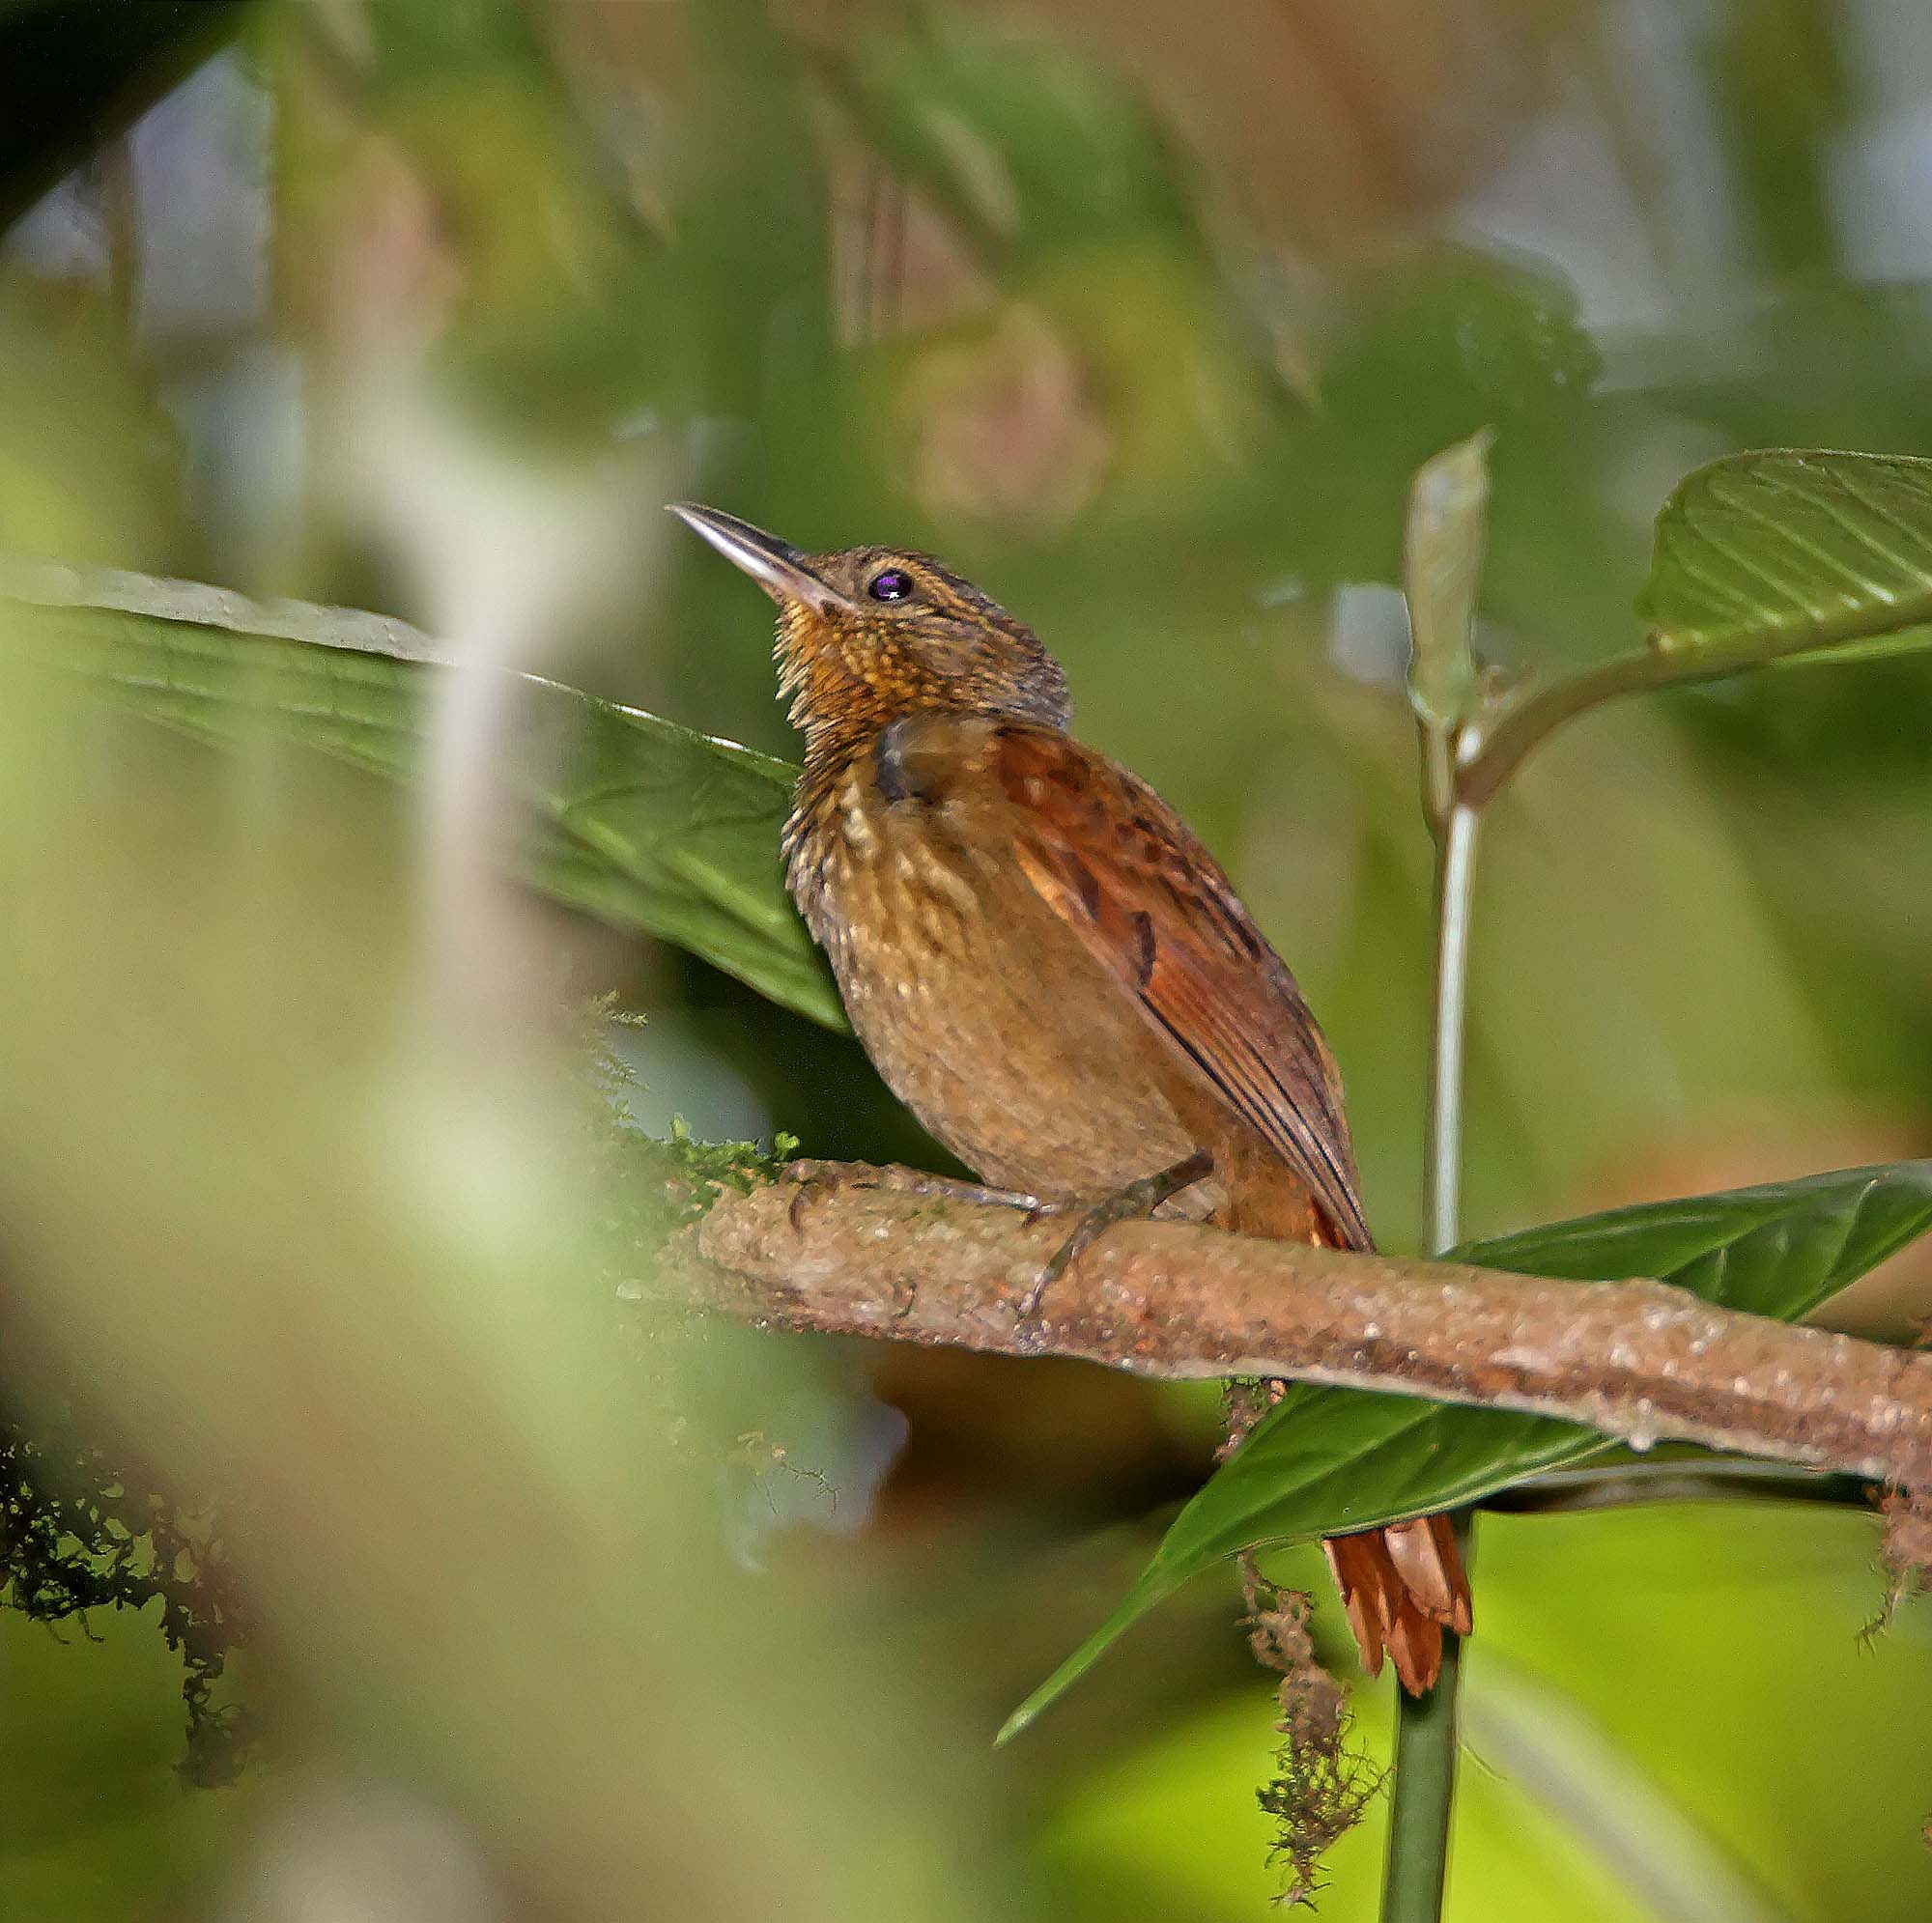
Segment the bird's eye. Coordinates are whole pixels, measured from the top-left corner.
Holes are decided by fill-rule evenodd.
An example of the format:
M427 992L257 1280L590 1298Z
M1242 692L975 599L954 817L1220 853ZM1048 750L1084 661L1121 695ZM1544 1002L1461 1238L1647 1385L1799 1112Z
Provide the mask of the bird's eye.
M914 581L909 573L898 569L887 569L875 576L869 583L867 591L873 599L886 603L896 603L909 598L914 591Z

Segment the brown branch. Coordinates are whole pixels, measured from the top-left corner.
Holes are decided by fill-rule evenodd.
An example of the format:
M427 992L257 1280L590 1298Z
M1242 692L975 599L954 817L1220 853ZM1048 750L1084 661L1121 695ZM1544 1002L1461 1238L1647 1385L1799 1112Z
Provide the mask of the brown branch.
M720 1199L699 1228L679 1280L711 1308L759 1323L1024 1356L1054 1354L1157 1377L1275 1376L1384 1390L1570 1419L1638 1445L1665 1437L1932 1489L1932 1356L1716 1308L1678 1288L1648 1281L1578 1285L1453 1264L1415 1262L1250 1239L1185 1223L1134 1223L1112 1228L1050 1288L1037 1320L1021 1323L1016 1305L1067 1230L1066 1221L934 1194L909 1171L853 1167L806 1182L787 1180Z

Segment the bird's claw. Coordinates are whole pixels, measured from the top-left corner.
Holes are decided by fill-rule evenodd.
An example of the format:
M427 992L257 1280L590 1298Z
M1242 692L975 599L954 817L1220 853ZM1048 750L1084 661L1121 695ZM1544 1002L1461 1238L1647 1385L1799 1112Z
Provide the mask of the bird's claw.
M787 1212L792 1228L802 1232L808 1210L823 1198L845 1188L876 1189L914 1197L1006 1207L1022 1211L1030 1224L1058 1206L1032 1194L995 1188L968 1180L897 1168L872 1168L804 1158L788 1163L783 1177L799 1186Z
M801 1158L786 1164L782 1177L797 1186L787 1211L787 1218L794 1232L803 1234L808 1212L821 1200L846 1186L867 1185L844 1165L811 1158Z
M1107 1212L1106 1203L1087 1213L1042 1267L1023 1297L1018 1310L1018 1319L1023 1322L1035 1319L1045 1293L1066 1271L1105 1229L1121 1218ZM1038 1209L1028 1212L1029 1226L1051 1211Z
M1018 1320L1034 1320L1048 1289L1069 1269L1105 1230L1121 1222L1146 1218L1170 1198L1204 1178L1212 1169L1212 1156L1203 1149L1163 1170L1135 1180L1088 1208L1067 1237L1043 1266L1019 1305ZM1040 1211L1031 1212L1029 1220L1037 1220Z

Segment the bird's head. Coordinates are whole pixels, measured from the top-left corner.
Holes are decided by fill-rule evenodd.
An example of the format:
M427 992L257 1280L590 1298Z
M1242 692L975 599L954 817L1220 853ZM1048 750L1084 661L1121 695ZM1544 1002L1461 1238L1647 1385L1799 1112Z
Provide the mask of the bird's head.
M909 713L933 710L1008 716L1064 728L1071 718L1065 675L1035 636L978 589L923 554L871 547L806 554L737 518L704 507L679 504L671 511L767 591L779 607L777 649L781 689L792 697L791 718L807 734L808 747L869 733Z

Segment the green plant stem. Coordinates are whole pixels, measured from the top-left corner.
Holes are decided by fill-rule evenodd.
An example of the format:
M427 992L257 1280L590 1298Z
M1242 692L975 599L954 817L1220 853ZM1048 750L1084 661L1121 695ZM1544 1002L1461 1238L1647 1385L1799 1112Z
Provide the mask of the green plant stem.
M1865 609L1837 623L1822 622L1803 630L1747 636L1719 643L1679 648L1652 645L1542 686L1531 686L1501 699L1487 717L1479 746L1473 735L1466 737L1457 765L1456 797L1461 804L1480 811L1498 792L1530 752L1570 721L1617 696L1720 679L1775 663L1804 665L1807 657L1828 662L1832 649L1849 639L1871 639L1923 625L1922 609L1913 606L1882 619Z
M1436 945L1431 1059L1428 1083L1428 1135L1424 1172L1424 1236L1427 1255L1446 1254L1460 1240L1460 1185L1464 1043L1469 936L1479 813L1474 806L1459 802L1450 806L1439 830L1436 871Z
M1442 825L1456 802L1459 774L1453 746L1448 731L1418 719L1418 736L1423 807L1433 834L1440 836Z
M1599 665L1504 698L1496 708L1478 749L1461 757L1457 782L1457 797L1463 806L1479 808L1492 800L1530 752L1568 721L1619 695L1722 677L1758 664L1767 657L1761 646L1751 651L1702 651L1689 656L1653 648L1614 658Z
M1459 1701L1461 1638L1445 1630L1441 1669L1435 1685L1422 1697L1399 1696L1393 1772L1394 1784L1381 1908L1382 1923L1437 1923L1444 1896L1459 1752ZM1466 1563L1471 1555L1471 1512L1464 1510L1454 1515L1455 1532Z
M1424 1232L1428 1254L1440 1256L1460 1240L1460 1179L1466 994L1474 871L1480 816L1477 808L1459 800L1438 822L1436 874L1436 946L1424 1182ZM1381 1913L1384 1923L1437 1923L1444 1892L1458 1758L1457 1717L1461 1639L1445 1630L1441 1670L1434 1687L1419 1699L1399 1691L1392 1796ZM1472 1513L1463 1510L1453 1520L1465 1559L1470 1551Z

